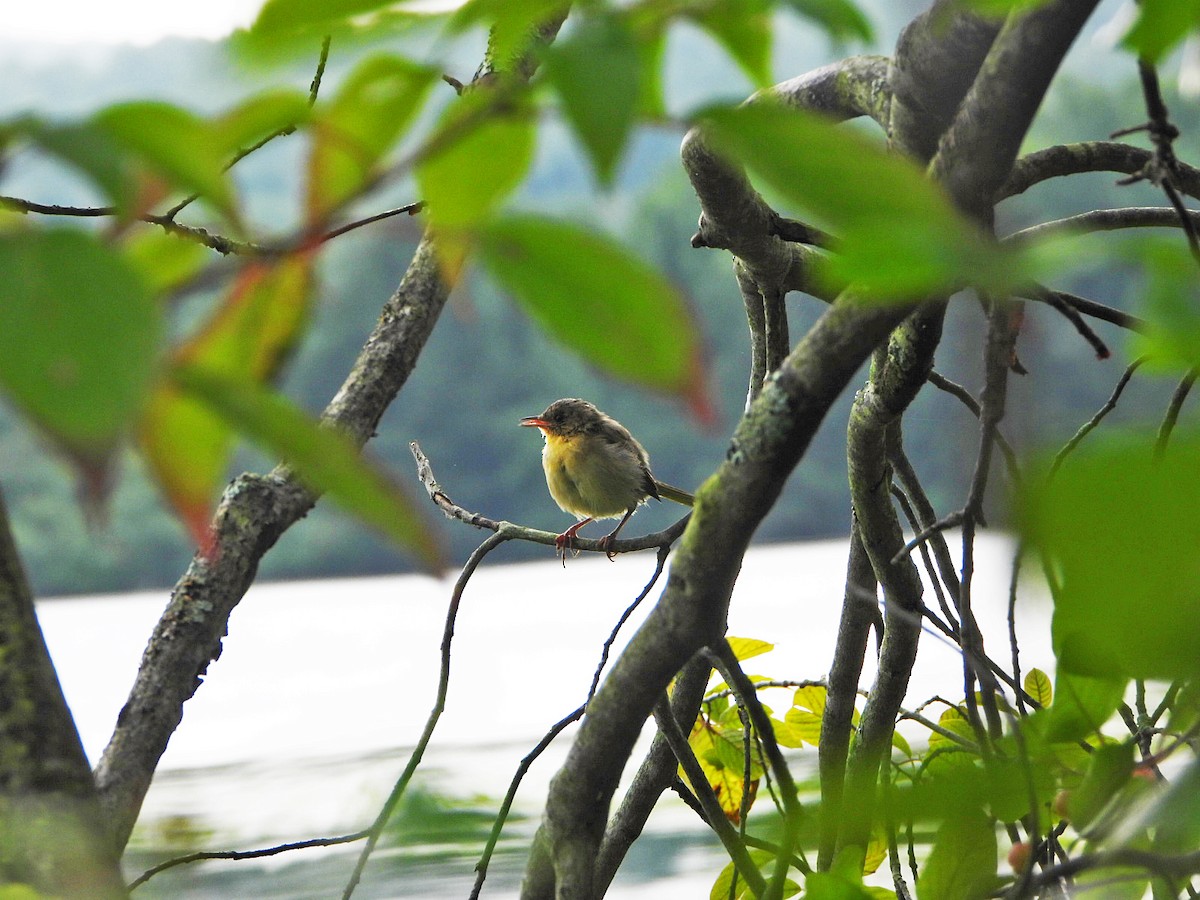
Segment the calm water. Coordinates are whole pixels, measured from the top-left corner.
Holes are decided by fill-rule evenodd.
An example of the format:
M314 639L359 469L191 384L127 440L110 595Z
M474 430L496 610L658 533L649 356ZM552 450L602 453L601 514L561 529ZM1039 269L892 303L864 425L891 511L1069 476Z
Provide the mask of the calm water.
M435 697L440 638L452 583L420 576L264 584L253 589L232 616L222 655L187 708L145 803L127 873L132 877L153 861L198 849L244 849L358 830L368 825L405 763ZM418 845L379 850L357 897L466 897L487 822L519 761L554 723L581 703L611 628L654 570L652 553L608 562L601 557L573 559L565 570L553 562L483 567L465 592L456 627L448 704L418 775L418 787L453 834L419 834L429 817L416 814ZM756 674L797 680L823 677L829 665L842 592L847 545L839 541L767 547L749 552L732 605L730 635L771 639L777 648L748 666ZM90 758L97 760L127 693L147 638L166 600L166 591L49 601L38 606L41 622ZM217 862L178 869L155 878L134 896L323 898L338 896L358 849L292 852L263 864ZM723 861L719 847L681 802L665 799L610 896L627 900L704 897ZM526 819L513 825L514 852L494 863L484 897L515 897L523 856L520 843L533 829L550 778L563 758L573 731L567 730L525 777L516 805ZM1011 545L1000 537L980 541L975 603L993 657L1008 659L1005 613ZM952 648L927 635L908 698L911 706L960 684L961 661ZM1048 611L1039 591L1026 591L1022 668L1050 665ZM639 609L616 642L621 647L645 616ZM787 706L782 691L766 702Z

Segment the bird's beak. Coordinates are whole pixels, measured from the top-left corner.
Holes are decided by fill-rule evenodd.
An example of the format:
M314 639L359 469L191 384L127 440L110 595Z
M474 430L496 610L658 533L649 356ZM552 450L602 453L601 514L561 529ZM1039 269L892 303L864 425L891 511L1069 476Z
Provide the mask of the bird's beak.
M529 416L522 418L519 422L520 426L544 428L548 427L549 423L539 416Z

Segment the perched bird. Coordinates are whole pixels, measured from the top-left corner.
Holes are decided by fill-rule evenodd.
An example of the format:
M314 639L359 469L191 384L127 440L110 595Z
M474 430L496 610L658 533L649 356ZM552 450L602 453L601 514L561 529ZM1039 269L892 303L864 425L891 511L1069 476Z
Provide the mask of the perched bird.
M556 537L556 547L564 557L579 529L595 519L623 517L615 529L600 541L608 549L635 510L650 497L660 500L666 498L687 506L693 505L694 495L655 479L651 472L647 452L625 427L587 401L575 398L556 400L540 415L521 418L519 425L539 428L544 436L543 464L549 492L559 507L581 520Z

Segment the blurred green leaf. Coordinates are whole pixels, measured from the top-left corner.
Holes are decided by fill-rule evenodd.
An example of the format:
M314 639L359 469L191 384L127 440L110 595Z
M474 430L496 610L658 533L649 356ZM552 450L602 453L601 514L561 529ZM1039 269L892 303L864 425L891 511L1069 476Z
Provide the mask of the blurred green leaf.
M135 266L154 293L159 294L172 290L193 277L212 256L212 251L195 241L181 239L176 235L155 229L132 233L122 246L125 258Z
M1145 824L1154 828L1154 850L1167 855L1193 852L1200 843L1200 761L1193 758L1182 772L1172 778L1163 795L1152 805L1144 819Z
M1002 20L1014 12L1024 11L1045 5L1050 0L959 0L953 6L985 17Z
M718 2L699 4L687 11L687 15L714 37L754 82L759 88L771 84L772 14L771 5L761 0L718 0Z
M731 888L737 890L732 896L738 900L754 900L755 896L743 878L736 874L736 868L731 860L722 870L710 890L709 900L729 900ZM755 866L769 879L775 860L774 854L750 847L747 852ZM799 885L787 878L780 896L784 898L792 897L799 893Z
M308 316L312 284L312 260L299 255L272 265L251 265L241 272L229 293L205 326L175 351L175 362L249 382L260 383L271 380L293 347ZM208 404L168 382L161 383L153 393L138 430L139 445L157 484L199 545L204 543L217 494L227 477L234 436L233 426Z
M433 70L394 56L372 56L361 62L348 76L334 97L315 110L313 126L314 135L308 175L308 214L310 221L321 221L334 209L361 191L375 172L378 164L404 133L437 76Z
M1192 0L1142 0L1138 5L1138 17L1122 41L1123 45L1147 60L1151 65L1160 63L1164 56L1190 32L1200 28L1200 5Z
M226 151L217 130L197 116L177 106L157 101L136 101L106 107L93 120L119 143L133 152L154 171L180 190L201 195L230 217L236 218L233 191L225 175Z
M90 179L122 214L129 214L136 201L137 184L130 159L119 142L104 128L92 122L58 124L44 123L27 116L13 124L13 130L24 135L43 150L69 164Z
M527 111L519 109L495 110L488 92L474 92L463 97L448 110L431 142L435 148L416 168L416 177L431 221L440 227L452 229L474 226L489 216L523 179L533 156L535 129Z
M428 570L441 571L444 555L432 523L421 513L420 508L382 469L367 460L347 437L318 423L285 398L250 381L197 367L184 365L174 367L170 376L182 391L199 400L239 432L279 456L313 489L327 493L332 501L411 552Z
M488 28L490 57L493 64L502 69L507 69L511 63L530 47L539 26L555 15L565 12L569 4L563 0L467 0L451 17L450 30L460 31L475 25L483 25Z
M837 872L814 872L805 878L805 900L871 900L873 895L858 881Z
M1090 756L1088 768L1081 782L1071 793L1068 806L1072 824L1080 833L1089 826L1118 792L1129 781L1134 765L1134 747L1131 743L1103 745L1095 749Z
M1061 742L1081 740L1094 736L1115 711L1122 700L1128 679L1117 676L1104 676L1090 677L1069 671L1065 666L1061 666L1056 674L1055 699L1050 708L1046 728L1046 737L1048 741Z
M140 411L155 370L161 329L161 315L140 275L121 255L86 232L66 229L30 230L0 233L0 370L0 387L12 402L72 458L85 467L101 469Z
M1149 238L1136 241L1127 249L1130 265L1142 274L1142 288L1139 292L1141 312L1148 324L1144 332L1134 334L1129 349L1131 357L1146 356L1149 365L1158 369L1174 370L1200 366L1200 281L1197 277L1195 260L1188 251L1185 241Z
M601 184L610 185L628 138L642 93L641 80L642 54L633 35L623 20L615 15L585 17L570 34L547 49L543 60L547 75L562 100L564 113L589 154Z
M1200 566L1193 551L1200 541L1200 438L1177 434L1164 457L1154 458L1151 436L1110 435L1108 440L1094 439L1077 449L1051 482L1030 478L1024 500L1024 529L1032 546L1040 551L1061 584L1054 601L1053 634L1059 670L1103 679L1140 678L1182 679L1200 673L1200 655L1196 652L1194 635L1200 632ZM1054 707L1064 701L1060 683Z
M993 823L980 811L948 819L938 828L934 843L921 878L921 900L981 900L989 895L996 884L997 858L997 845Z
M869 20L858 6L850 0L784 0L785 5L824 28L832 39L838 40L855 39L868 43L874 39L873 30Z
M605 372L637 384L686 397L698 415L706 415L708 408L702 372L700 336L683 296L659 272L610 239L570 224L529 216L513 216L498 220L480 233L479 252L489 271L549 333Z
M697 116L716 147L749 167L768 185L838 236L830 271L877 299L907 299L973 285L989 293L1004 293L1020 280L1024 264L1015 251L1001 247L955 209L944 193L912 162L889 152L877 142L817 115L762 102L735 108L711 108Z
M310 111L307 95L297 91L280 89L256 94L216 119L212 127L228 164L235 153L281 130L302 125L307 121Z

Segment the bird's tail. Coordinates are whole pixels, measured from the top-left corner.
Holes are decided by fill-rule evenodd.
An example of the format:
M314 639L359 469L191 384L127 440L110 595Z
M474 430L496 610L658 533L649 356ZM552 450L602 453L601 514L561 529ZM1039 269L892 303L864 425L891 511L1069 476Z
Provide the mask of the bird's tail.
M690 507L694 505L694 495L681 489L657 480L656 478L655 485L660 498L671 500L682 505Z

